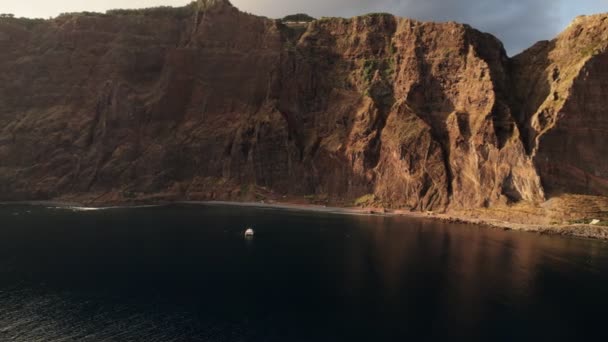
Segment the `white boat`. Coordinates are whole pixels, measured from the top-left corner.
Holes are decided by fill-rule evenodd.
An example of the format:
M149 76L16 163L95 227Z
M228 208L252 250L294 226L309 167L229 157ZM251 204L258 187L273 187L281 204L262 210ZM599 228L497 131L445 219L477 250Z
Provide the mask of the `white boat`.
M248 228L245 232L245 237L253 237L254 235L254 230L252 228Z

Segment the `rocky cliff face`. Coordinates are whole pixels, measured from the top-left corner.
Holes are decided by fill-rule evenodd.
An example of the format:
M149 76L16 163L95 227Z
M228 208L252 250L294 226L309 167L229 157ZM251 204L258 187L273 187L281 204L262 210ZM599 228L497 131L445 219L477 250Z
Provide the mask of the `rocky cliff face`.
M543 185L550 194L570 193L604 195L608 195L608 145L607 135L608 131L608 53L606 49L608 45L608 14L577 18L567 29L553 41L539 43L513 59L513 69L516 82L514 93L518 100L517 118L523 132L528 153L532 156L542 178Z
M424 23L383 14L346 19L324 19L300 26L286 26L277 21L241 13L226 0L201 0L185 8L115 12L108 14L66 15L47 21L0 18L0 200L82 197L99 201L155 199L246 199L262 192L279 196L308 196L346 205L361 197L385 206L422 210L479 207L524 201L538 203L556 192L608 195L608 162L604 159L608 126L605 94L608 89L607 16L582 17L554 41L540 44L510 60L498 39L458 23Z

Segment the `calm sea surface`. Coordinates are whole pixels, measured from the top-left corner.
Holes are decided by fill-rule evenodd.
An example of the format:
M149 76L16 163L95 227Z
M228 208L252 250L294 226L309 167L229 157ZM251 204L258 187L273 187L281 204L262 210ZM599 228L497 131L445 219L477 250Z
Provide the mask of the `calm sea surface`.
M470 340L503 341L608 340L608 243L534 235L405 218L358 216L225 206L177 206L86 211L40 207L4 205L0 207L0 341L381 341ZM242 238L246 225L255 227L257 235L251 242Z

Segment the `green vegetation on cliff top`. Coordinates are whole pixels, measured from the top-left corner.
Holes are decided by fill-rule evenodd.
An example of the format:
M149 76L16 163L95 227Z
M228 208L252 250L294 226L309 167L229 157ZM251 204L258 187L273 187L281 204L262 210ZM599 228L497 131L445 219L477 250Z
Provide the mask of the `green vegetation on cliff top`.
M296 14L286 16L281 20L284 22L311 22L317 19L307 14L302 13L298 13Z

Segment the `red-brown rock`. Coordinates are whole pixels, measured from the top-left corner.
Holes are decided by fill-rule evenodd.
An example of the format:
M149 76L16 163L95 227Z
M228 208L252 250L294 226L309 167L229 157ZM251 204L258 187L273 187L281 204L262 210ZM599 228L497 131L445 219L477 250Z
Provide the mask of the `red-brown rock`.
M256 189L283 196L323 196L337 203L349 203L369 193L383 206L427 210L478 207L519 201L542 202L547 191L608 195L608 162L605 157L607 124L608 56L606 49L608 22L605 15L580 19L554 41L541 43L511 60L495 37L456 23L425 23L381 14L345 19L323 19L298 27L240 12L225 0L203 0L184 8L62 16L48 21L0 18L0 200L49 199L72 196L98 200L179 199L251 199L263 196Z

